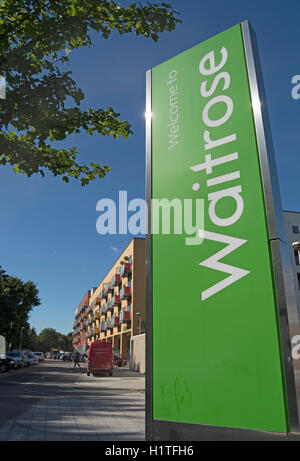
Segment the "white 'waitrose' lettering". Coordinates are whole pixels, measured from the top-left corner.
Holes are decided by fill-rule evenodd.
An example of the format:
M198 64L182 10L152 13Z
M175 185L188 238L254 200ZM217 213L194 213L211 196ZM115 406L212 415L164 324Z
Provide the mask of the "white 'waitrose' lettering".
M209 193L208 197L209 205L208 212L210 220L217 226L224 227L235 224L242 215L244 208L241 185L236 185L232 182L240 179L240 171L236 170L228 174L218 176L218 166L224 163L232 162L233 168L238 168L239 152L233 152L225 155L213 158L213 153L207 153L202 162L189 168L196 173L203 171L208 175L215 174L214 178L206 178L207 187L226 183L229 187ZM207 80L202 83L200 87L201 97L210 98L204 107L202 114L202 120L209 129L224 125L230 118L234 109L234 103L230 97L223 94L212 97L218 88L224 91L230 87L230 74L226 72L219 72L228 60L228 53L226 48L222 47L220 51L221 57L218 64L216 63L215 52L211 51L201 59L199 66L200 74L209 76L217 73L210 87ZM219 260L245 244L247 240L203 230L199 230L199 238L225 243L227 246L202 262L199 265L230 274L228 278L201 292L201 300L205 300L247 275L250 271L219 262ZM236 132L220 139L214 139L213 130L205 130L203 136L205 151L211 151L217 147L225 145L231 145L237 138ZM224 218L219 217L216 212L216 204L225 197L231 197L236 203L235 211L231 216ZM210 108L220 104L224 107L223 115L215 120L210 118ZM200 188L199 183L195 183L192 188L196 191Z

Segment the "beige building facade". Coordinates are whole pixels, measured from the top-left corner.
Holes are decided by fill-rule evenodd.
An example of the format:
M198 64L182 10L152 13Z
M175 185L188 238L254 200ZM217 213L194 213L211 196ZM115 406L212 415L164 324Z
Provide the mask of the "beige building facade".
M146 283L145 272L145 239L139 238L134 238L125 249L99 285L90 296L86 322L87 326L86 333L87 345L96 340L112 342L114 354L130 362L130 340L132 336L145 332L145 288Z

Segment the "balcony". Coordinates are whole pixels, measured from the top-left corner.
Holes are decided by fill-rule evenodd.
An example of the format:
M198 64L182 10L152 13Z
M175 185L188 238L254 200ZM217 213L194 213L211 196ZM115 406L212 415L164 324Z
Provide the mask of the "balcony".
M111 303L112 307L117 306L120 304L120 295L114 295L111 300Z
M108 291L108 284L105 284L105 285L101 293L100 292L100 297L103 299L107 299Z
M104 331L108 330L107 329L107 322L104 322Z
M95 329L95 333L98 334L100 330L97 326Z
M111 280L108 284L107 282L103 291L104 298L105 297L107 297L108 293L111 293L113 291L114 287L113 283L112 282Z
M120 289L120 300L124 299L128 299L131 295L131 287L129 286L125 286Z
M129 311L124 311L124 322L128 322L131 321L131 312Z
M83 311L87 306L88 308L87 304L82 304L79 309L79 313Z
M120 273L121 277L126 277L131 274L132 268L130 263L124 263L121 267Z
M121 275L118 273L114 275L112 281L113 286L119 286L121 283Z
M120 320L119 316L115 316L114 319L114 326L118 326L120 324Z

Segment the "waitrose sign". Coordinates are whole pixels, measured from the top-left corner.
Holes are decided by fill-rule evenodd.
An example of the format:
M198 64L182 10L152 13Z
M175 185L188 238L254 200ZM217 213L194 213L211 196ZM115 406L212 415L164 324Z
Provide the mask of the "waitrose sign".
M198 232L203 243L196 245L186 245L185 235L153 235L151 257L152 297L151 406L154 434L165 425L172 423L251 429L265 431L288 432L289 424L278 320L264 198L250 87L241 25L238 25L151 69L151 199L204 199L204 224Z
M230 88L231 78L230 73L223 70L228 60L228 50L223 46L219 51L220 58L217 65L214 49L207 54L200 60L199 71L201 75L200 95L207 101L202 111L202 121L205 128L203 132L203 152L210 152L201 157L204 161L190 168L196 173L203 171L205 176L199 174L200 181L193 184L193 190L199 190L202 181L206 182L208 205L208 215L212 223L222 228L231 226L237 222L243 214L244 208L239 166L239 152L225 153L234 150L237 137L238 125L234 129L229 125L234 107L233 99L225 92ZM248 241L246 240L200 229L198 234L205 239L225 243L227 247L199 264L203 266L231 274L229 277L202 292L202 300L206 299L235 282L250 272L245 270L219 262L219 260ZM216 210L219 203L219 211L225 198L231 198L235 209L225 217L220 217ZM225 127L228 121L227 133L237 131L217 139L219 135L217 128ZM230 173L221 174L225 171L221 166L230 162ZM222 155L217 154L220 147L224 147ZM211 114L215 111L214 119ZM209 80L212 75L214 80Z

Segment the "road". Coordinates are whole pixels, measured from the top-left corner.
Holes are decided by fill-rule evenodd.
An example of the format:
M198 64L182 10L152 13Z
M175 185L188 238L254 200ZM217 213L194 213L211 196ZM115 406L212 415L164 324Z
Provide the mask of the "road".
M28 369L20 369L0 374L1 409L0 414L0 441L53 440L69 441L94 440L114 441L123 440L144 440L145 399L144 384L144 376L130 371L125 368L114 368L113 377L87 377L84 369L74 369L72 362L64 362L47 360L37 365L33 366Z

